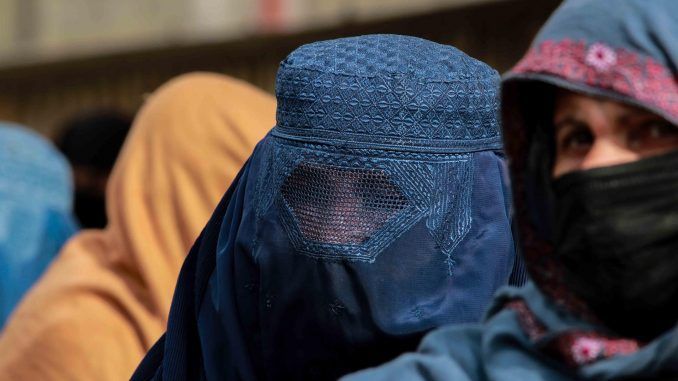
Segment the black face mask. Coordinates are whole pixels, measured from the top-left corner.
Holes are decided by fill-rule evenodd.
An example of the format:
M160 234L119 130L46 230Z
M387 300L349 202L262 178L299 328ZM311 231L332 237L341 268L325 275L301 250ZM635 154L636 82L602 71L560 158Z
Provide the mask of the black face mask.
M671 329L678 321L678 153L671 153L628 164L567 174L553 182L555 198L554 231L555 254L564 267L567 286L586 303L608 328L623 336L649 340Z
M89 193L76 191L74 201L74 212L83 228L102 228L106 226L107 220L105 202L105 198L101 196L93 195Z

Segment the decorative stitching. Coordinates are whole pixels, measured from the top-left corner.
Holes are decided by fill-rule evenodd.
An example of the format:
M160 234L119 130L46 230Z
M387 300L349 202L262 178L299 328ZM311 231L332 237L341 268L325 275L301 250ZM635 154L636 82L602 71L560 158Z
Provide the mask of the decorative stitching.
M273 306L274 301L274 297L271 293L267 293L265 296L264 304L266 309L271 309Z
M420 147L438 146L457 147L466 142L499 137L498 118L498 75L493 69L452 47L412 37L375 35L329 41L306 45L293 52L282 64L277 76L276 93L278 102L276 131L301 138L336 139L338 134L350 134L355 141L390 144L395 141Z
M454 265L453 251L467 233L471 224L472 152L501 148L498 117L499 99L498 91L499 77L495 70L452 47L412 37L388 35L371 35L309 44L297 49L284 60L277 75L277 125L269 136L257 185L257 222L267 213L275 212L296 253L327 261L361 261L371 263L388 246L423 219L442 255L441 263L452 276ZM370 218L360 217L369 212Z
M334 302L329 304L329 310L333 315L338 316L342 314L345 311L346 307L337 299L335 299Z
M294 207L285 199L285 195L281 190L276 199L276 203L283 226L286 230L290 240L298 252L313 257L334 260L355 260L373 262L376 257L382 250L402 233L407 230L423 216L421 209L413 205L402 185L398 183L398 177L394 176L395 172L388 159L378 159L373 151L371 159L346 153L341 155L324 152L320 150L305 150L297 146L292 149L285 144L277 143L277 158L295 156L294 160L276 160L276 165L285 167L277 170L276 176L283 175L285 180L301 163L311 164L318 167L325 166L330 166L348 171L355 170L380 171L388 176L390 181L403 192L397 198L402 197L397 211L381 222L377 229L372 230L358 242L327 242L312 240L304 236L300 220L306 217L295 213ZM300 192L309 191L308 186L304 184L299 184ZM361 205L354 205L355 208L361 208ZM356 198L354 202L362 202Z
M571 367L579 367L616 356L633 354L640 349L640 345L637 341L629 339L608 337L594 332L578 331L569 331L558 336L550 344L550 349L554 352Z
M339 85L339 89L326 87L326 83L339 81L332 74L293 69L280 71L277 84L278 111L276 128L286 133L298 136L327 137L332 135L326 133L349 133L359 136L369 134L371 139L393 137L402 139L411 138L436 139L453 141L476 140L499 136L496 115L499 105L496 93L492 89L497 85L493 78L471 82L456 82L426 83L407 78L392 78L396 83L379 78L370 79L350 77L340 78L344 85Z
M515 74L529 73L554 75L569 81L603 89L607 89L662 110L678 120L678 80L670 70L652 58L621 48L614 48L600 42L588 43L584 41L575 41L567 39L557 41L547 40L532 48L511 72Z
M379 169L349 168L321 163L300 162L282 184L281 192L286 204L295 216L301 233L306 240L334 244L361 244L382 226L386 222L406 206L408 201L384 171Z
M298 253L325 260L353 260L373 262L380 252L424 217L428 216L427 226L444 256L443 262L452 276L453 250L470 228L471 218L472 159L470 154L422 154L346 148L300 143L272 137L264 154L264 172L259 176L257 215L259 219L274 205L291 242ZM357 225L351 214L370 213L370 223L364 226ZM354 185L365 189L352 188L346 183L357 179L366 182ZM338 202L336 210L329 210L333 201ZM331 189L334 183L340 191ZM354 198L345 197L347 192ZM371 218L378 214L383 217Z
M410 310L410 312L411 316L418 320L422 320L425 316L425 313L421 306L416 306Z
M519 324L524 332L533 343L534 343L542 339L547 333L547 329L539 319L534 315L525 301L521 299L515 299L506 303L505 308L512 310L517 314Z
M471 209L471 193L472 187L468 185L473 183L473 171L467 160L461 165L457 162L447 162L437 169L431 171L434 178L434 189L440 190L432 195L433 199L429 216L426 224L438 246L446 256L445 262L448 268L448 274L452 275L453 269L456 263L452 255L454 250L470 230L472 220Z
M371 78L376 76L404 74L419 78L442 81L483 79L495 73L489 66L480 63L452 46L440 44L416 37L395 35L380 35L376 34L310 43L295 50L283 63L283 67L304 69L337 74ZM333 87L336 83L325 83L329 87Z
M505 307L516 312L519 324L532 343L544 346L551 355L563 361L568 365L575 368L591 364L595 362L617 356L633 354L639 350L641 346L639 342L634 340L609 336L590 331L574 330L568 331L555 335L545 343L538 343L548 337L548 330L530 309L526 302L521 299L515 299L508 302Z

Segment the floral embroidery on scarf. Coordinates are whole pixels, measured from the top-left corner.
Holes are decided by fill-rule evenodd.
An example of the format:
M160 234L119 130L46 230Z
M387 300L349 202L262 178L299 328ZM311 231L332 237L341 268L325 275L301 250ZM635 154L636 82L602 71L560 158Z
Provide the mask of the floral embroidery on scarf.
M640 344L635 340L620 338L612 338L593 332L572 331L557 337L551 344L555 352L567 363L571 366L581 366L590 364L596 361L622 355L628 355L634 353L639 350Z
M511 72L518 74L523 73L550 74L570 81L598 88L610 90L666 112L673 117L678 118L678 78L667 68L652 58L621 48L614 48L599 42L590 45L583 41L566 39L558 41L547 40L532 48Z
M594 332L580 331L570 331L557 336L544 345L550 354L572 367L579 367L616 356L633 354L642 347L638 341L628 339L611 337ZM505 304L507 308L516 312L520 326L531 341L535 343L545 338L548 331L541 321L533 314L526 302L518 298Z
M599 71L602 72L609 70L611 67L617 63L617 56L613 49L604 44L599 43L595 43L590 46L587 52L586 56L585 61L588 65L593 67Z
M576 339L572 342L570 347L566 347L566 350L569 350L571 356L577 364L583 364L591 362L598 358L604 349L604 345L600 341L593 338L585 337L581 337Z
M506 303L506 308L513 310L517 313L520 326L533 343L544 337L547 332L546 328L536 317L530 310L526 303L521 299L516 299Z

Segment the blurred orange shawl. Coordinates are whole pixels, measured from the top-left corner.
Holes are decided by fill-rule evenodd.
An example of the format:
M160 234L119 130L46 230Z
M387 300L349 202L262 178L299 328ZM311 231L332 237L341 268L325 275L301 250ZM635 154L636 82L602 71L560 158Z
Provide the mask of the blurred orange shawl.
M109 223L106 229L85 231L68 243L45 275L18 307L0 338L0 378L11 380L117 380L128 379L146 351L164 331L175 282L184 257L211 214L213 209L257 143L275 123L275 98L245 83L215 74L189 74L175 79L161 88L149 99L140 112L113 171L107 190Z

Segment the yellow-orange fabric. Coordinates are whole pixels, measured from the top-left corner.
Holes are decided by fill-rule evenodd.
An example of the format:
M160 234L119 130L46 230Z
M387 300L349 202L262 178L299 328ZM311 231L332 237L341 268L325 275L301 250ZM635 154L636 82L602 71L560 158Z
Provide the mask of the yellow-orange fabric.
M0 380L127 380L145 353L164 331L176 279L185 256L223 194L257 143L275 123L275 98L243 82L216 74L196 73L178 77L162 87L146 102L136 119L111 176L107 189L107 209L109 224L105 229L84 231L69 241L43 277L18 307L0 337Z

